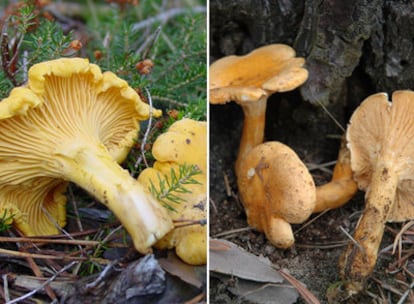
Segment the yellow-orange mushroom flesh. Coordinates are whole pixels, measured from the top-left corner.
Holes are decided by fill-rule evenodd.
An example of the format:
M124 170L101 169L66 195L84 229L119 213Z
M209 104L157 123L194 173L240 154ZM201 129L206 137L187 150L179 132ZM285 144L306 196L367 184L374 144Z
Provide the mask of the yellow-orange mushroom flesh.
M0 207L13 205L22 214L15 221L16 226L28 235L56 234L66 222L65 198L63 194L68 182L74 182L86 190L113 211L130 234L138 251L149 252L150 246L172 229L172 222L165 208L161 207L154 198L146 193L141 185L134 179L118 163L123 161L136 139L139 129L139 121L147 119L151 111L148 105L142 102L137 94L127 83L110 72L101 73L99 67L82 58L64 58L36 64L29 71L29 78L27 86L13 89L9 97L0 102ZM160 115L159 110L153 110L154 115Z

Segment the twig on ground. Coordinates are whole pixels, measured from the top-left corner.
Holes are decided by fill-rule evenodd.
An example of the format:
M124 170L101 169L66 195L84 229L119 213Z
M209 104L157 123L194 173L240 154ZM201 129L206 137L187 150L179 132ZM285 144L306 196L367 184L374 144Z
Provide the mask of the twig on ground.
M196 296L192 299L188 301L184 302L184 304L194 304L201 303L201 301L205 298L205 294L204 293L200 293L200 294Z
M74 211L77 225L79 229L79 231L83 231L83 226L80 217L76 200L71 186L69 186L68 189L69 195L71 199L72 204Z
M191 220L187 220L183 219L185 220L173 220L174 226L175 229L180 228L186 227L194 225L198 225L205 226L207 223L207 219Z
M166 97L154 95L153 98L154 100L158 100L164 102L166 102L174 106L179 107L188 108L188 104L187 104L180 102L177 100Z
M225 188L227 197L231 197L232 195L232 193L229 181L227 174L223 171L223 176Z
M57 272L42 284L37 288L26 294L22 296L12 300L6 303L7 304L12 304L17 303L21 301L29 298L33 295L41 290L45 287L49 285L48 284L55 280L59 275L72 267L78 262L74 261L65 266Z
M218 211L218 210L216 205L213 199L210 198L209 200L210 202L209 207L210 205L210 209L211 207L217 215Z
M118 264L118 260L115 260L113 261L107 265L105 267L100 273L98 277L93 282L86 284L86 292L87 292L96 287L105 279L106 279L113 269L114 265Z
M144 59L148 58L148 55L154 44L158 39L159 36L161 32L161 26L159 26L151 36L144 42L136 52L136 54L141 54L139 53L143 52L143 54L140 58Z
M385 283L377 278L373 277L372 278L373 282L374 281L382 287L380 288L382 288L391 292L401 297L403 294L403 293L392 286L389 286L391 285Z
M42 279L44 278L43 274L40 269L39 267L32 257L27 257L26 259L31 269L36 277ZM51 287L47 285L48 286L44 286L46 293L53 302L57 297L55 293ZM24 250L25 253L27 251L24 249L20 249L23 250Z
M327 114L332 120L340 129L344 134L346 130L345 129L339 122L329 111L325 106L326 105L323 105L318 99L318 103Z
M339 226L339 229L354 243L360 250L364 252L364 248L347 232L342 226Z
M316 216L306 222L299 228L295 231L294 232L295 235L305 228L314 222L325 214L332 209L327 209L323 211Z
M392 254L394 255L397 247L398 245L399 253L399 258L401 258L402 242L402 235L410 228L414 225L414 221L410 220L412 221L410 221L404 225L395 237L394 241L393 246Z
M0 243L3 242L25 243L41 243L60 244L71 245L92 246L96 246L100 244L102 242L97 241L83 240L69 239L71 240L65 239L54 239L46 238L24 237L1 237L0 235Z
M326 249L330 249L342 247L346 246L348 243L348 241L337 241L339 242L334 242L326 244L320 244L316 243L312 244L303 244L297 243L296 242L295 247L300 248L309 248Z
M308 290L302 283L292 276L286 272L282 270L278 270L278 271L283 278L288 282L295 287L299 294L300 294L307 304L320 304L320 302L313 294L313 293Z
M335 160L336 161L332 161L320 164L308 163L306 163L306 167L307 167L309 171L318 170L326 172L332 174L332 170L326 168L332 166L334 166L335 165L337 161Z
M3 298L6 302L10 301L10 296L9 292L7 276L8 275L7 273L2 276L3 284L4 295L2 291L2 294Z
M242 228L234 229L222 232L215 235L212 237L231 237L231 235L236 234L240 234L238 233L243 232L253 230L253 228L249 227L244 227Z
M170 19L188 12L197 13L202 13L206 12L206 7L204 6L197 6L190 9L180 8L173 8L169 10L165 11L154 17L148 18L142 21L137 23L132 26L132 31L137 31L143 28L145 28L157 22L165 23Z
M150 167L145 157L145 153L146 151L145 146L147 142L149 134L151 129L153 116L152 113L153 106L152 102L152 98L148 88L144 87L145 91L148 98L148 102L150 106L150 113L148 121L148 125L141 143L141 155L137 160L134 165L135 170L137 170L140 163L142 162L143 160L146 167Z
M96 262L102 264L107 264L108 260L100 258L86 257L74 257L67 255L53 255L39 254L22 252L16 251L0 248L0 257L8 257L25 258L29 257L37 259L44 259L59 260L80 261L91 261Z

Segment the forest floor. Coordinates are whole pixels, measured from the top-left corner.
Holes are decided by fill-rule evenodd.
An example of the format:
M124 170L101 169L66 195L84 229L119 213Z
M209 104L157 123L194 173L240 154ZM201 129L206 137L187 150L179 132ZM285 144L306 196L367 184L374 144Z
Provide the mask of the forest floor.
M322 303L328 303L326 291L338 281L338 260L349 240L344 230L352 234L363 208L363 193L359 193L355 198L342 208L313 215L308 221L301 225L293 225L296 241L292 248L285 250L277 249L268 242L263 234L248 228L246 218L243 208L237 196L237 189L231 189L231 195L221 201L211 202L210 213L210 233L212 237L225 239L238 245L254 255L268 258L273 264L276 269L282 269L304 284L308 290ZM401 236L397 236L404 224L388 224L386 228L375 270L368 283L366 291L359 297L346 303L414 303L414 298L409 286L413 283L414 264L412 260L414 241L412 228L407 230ZM220 304L235 303L252 303L228 292L223 293L229 283L218 279L211 275L210 282L210 303ZM392 254L394 239L402 237L403 245ZM325 173L313 173L315 179L330 179ZM306 303L301 297L297 303ZM414 223L408 223L409 228Z

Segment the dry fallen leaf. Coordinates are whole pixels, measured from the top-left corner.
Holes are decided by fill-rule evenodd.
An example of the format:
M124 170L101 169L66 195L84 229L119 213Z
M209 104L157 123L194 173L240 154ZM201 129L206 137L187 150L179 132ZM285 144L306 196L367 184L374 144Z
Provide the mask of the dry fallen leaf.
M170 274L178 277L185 282L192 285L197 288L201 288L203 286L203 282L199 278L197 270L205 268L204 266L193 266L185 263L180 259L177 256L174 252L170 251L165 259L160 257L159 262L162 268ZM205 271L204 274L205 276Z
M284 280L277 270L273 268L271 263L268 259L256 256L247 252L233 243L225 240L213 239L210 242L210 250L209 263L210 271L218 273L217 277L224 281L230 277L235 277L238 279L233 281L233 286L228 287L229 291L236 295L255 303L262 304L279 303L287 304L297 302L298 294L295 288L290 284Z

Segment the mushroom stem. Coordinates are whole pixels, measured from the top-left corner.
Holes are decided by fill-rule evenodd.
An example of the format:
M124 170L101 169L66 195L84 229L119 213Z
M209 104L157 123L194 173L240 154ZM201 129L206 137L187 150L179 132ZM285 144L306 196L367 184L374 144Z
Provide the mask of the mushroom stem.
M267 101L267 96L264 96L257 101L253 103L249 102L241 103L243 109L244 115L244 121L238 154L235 166L235 171L237 176L239 174L240 168L241 163L246 156L252 149L258 145L263 143L264 137L265 121Z
M293 245L295 240L291 225L291 224L279 217L273 216L265 219L266 223L263 224L265 234L268 240L275 246L279 248L285 249L289 248Z
M341 278L346 281L346 289L349 295L356 294L362 291L366 280L372 272L376 263L378 251L382 238L386 221L393 208L398 182L398 177L392 165L387 165L383 164L377 167L373 174L371 185L367 192L366 202L366 206L356 228L354 236L355 242L349 244L346 250L339 261Z
M346 146L345 140L343 138L334 171L330 182L316 188L316 204L313 213L317 213L329 209L339 208L347 202L354 196L358 189L358 184L354 181L352 169L350 163L350 153Z
M77 184L93 195L113 212L131 236L136 249L142 253L146 253L150 251L150 246L162 237L173 228L172 221L169 216L166 209L157 202L155 198L145 192L144 188L121 167L115 162L103 144L97 144L93 146L90 143L82 147L88 146L88 149L84 148L65 153L59 158L63 169L63 176L68 180Z

